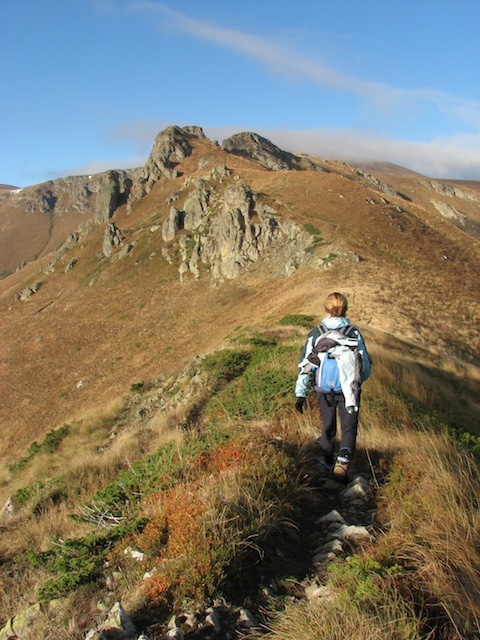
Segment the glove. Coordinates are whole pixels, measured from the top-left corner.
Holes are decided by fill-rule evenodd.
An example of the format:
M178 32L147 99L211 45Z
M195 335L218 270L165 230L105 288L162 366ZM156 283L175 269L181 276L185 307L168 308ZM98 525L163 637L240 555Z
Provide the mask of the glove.
M306 399L307 398L301 397L297 397L295 404L295 408L298 412L303 414L303 407L305 403Z

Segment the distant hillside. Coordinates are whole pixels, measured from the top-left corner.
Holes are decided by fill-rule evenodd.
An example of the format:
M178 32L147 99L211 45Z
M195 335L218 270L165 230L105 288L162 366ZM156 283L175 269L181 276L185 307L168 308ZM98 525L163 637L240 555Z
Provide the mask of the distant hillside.
M11 185L5 184L0 183L0 193L13 191L18 189L19 188Z

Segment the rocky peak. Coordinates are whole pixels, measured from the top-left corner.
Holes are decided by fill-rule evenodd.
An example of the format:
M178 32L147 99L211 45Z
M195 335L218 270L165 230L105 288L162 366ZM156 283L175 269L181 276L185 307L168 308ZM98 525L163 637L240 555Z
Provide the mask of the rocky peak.
M181 128L177 126L171 126L160 132L156 137L149 157L140 176L140 180L146 193L150 191L153 184L163 176L169 179L176 176L175 166L191 154L192 150L190 143L190 137L205 137L200 127L189 127Z
M161 131L156 137L150 154L133 187L128 203L129 209L137 201L150 192L155 183L162 178L169 180L177 176L176 165L190 155L192 151L190 140L194 138L205 138L203 130L196 126L189 126L182 128L178 126L171 126Z
M223 141L222 148L229 153L240 156L257 160L267 169L276 171L287 170L317 170L326 171L323 167L307 158L297 156L291 153L282 150L269 140L257 134L249 132L243 132L234 135Z

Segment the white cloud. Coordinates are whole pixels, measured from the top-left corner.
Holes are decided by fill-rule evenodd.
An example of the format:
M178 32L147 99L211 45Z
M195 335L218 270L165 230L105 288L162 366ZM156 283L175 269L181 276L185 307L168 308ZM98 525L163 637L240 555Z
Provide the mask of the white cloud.
M63 170L50 170L48 173L51 180L59 177L93 175L109 170L120 169L131 169L141 167L146 163L147 156L137 156L129 158L106 160L93 160L75 167L68 168Z

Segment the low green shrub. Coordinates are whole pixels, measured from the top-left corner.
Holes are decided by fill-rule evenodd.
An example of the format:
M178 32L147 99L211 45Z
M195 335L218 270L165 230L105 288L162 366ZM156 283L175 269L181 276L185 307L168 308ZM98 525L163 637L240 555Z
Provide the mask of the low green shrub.
M280 325L287 325L300 326L306 328L310 328L314 325L315 317L311 315L299 314L291 314L283 317L279 322Z
M30 446L28 450L27 455L16 462L9 467L10 472L14 472L19 471L25 468L26 464L36 455L43 453L53 453L59 446L62 441L68 434L70 430L69 425L65 425L58 429L49 431L46 435L43 441L39 445L35 440Z
M279 338L274 335L266 333L254 333L253 335L246 337L240 338L239 342L246 345L250 345L260 347L269 347L277 345L279 342Z
M102 568L108 553L115 542L129 534L140 532L146 524L146 520L138 520L126 525L122 525L111 529L103 535L91 534L83 538L64 541L55 540L48 550L41 552L27 551L27 557L34 568L42 567L56 576L49 579L39 588L38 597L39 601L49 601L56 598L63 597L81 585L96 581L102 574Z
M34 496L38 495L45 486L43 482L39 481L35 481L17 490L13 497L15 504L21 507L26 505Z
M387 592L386 585L392 581L387 578L402 573L402 568L397 564L390 566L385 566L372 557L355 555L350 557L345 561L333 563L329 568L329 583L335 590L342 597L355 606L372 608L385 602Z
M202 369L213 377L220 381L230 381L241 375L245 370L251 360L251 356L250 352L243 350L233 350L229 349L216 352L205 357L202 363Z
M233 419L239 418L249 420L269 418L283 409L291 402L296 376L296 372L292 367L292 363L296 361L298 354L295 346L279 344L262 344L252 349L249 363L242 374L227 387L216 394L208 404L207 411L210 415L219 415Z

